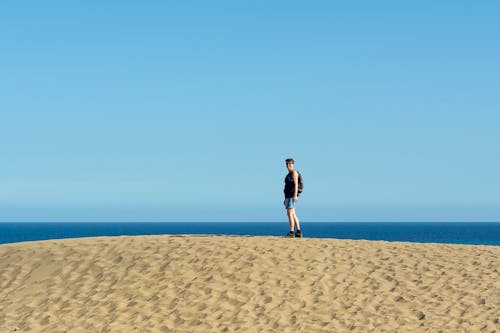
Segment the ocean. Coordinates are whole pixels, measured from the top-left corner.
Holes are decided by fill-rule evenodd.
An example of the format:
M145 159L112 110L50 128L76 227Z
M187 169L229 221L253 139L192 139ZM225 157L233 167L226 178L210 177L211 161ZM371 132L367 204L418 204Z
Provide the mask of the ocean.
M167 222L163 223L155 222L147 222L141 223L133 222L65 222L15 223L5 222L0 224L0 244L55 239L106 236L135 235L188 234L229 235L254 236L284 236L288 231L288 222L282 222ZM458 244L491 245L500 246L500 222L410 222L320 222L301 222L304 237L348 239L361 240L376 240L408 242Z

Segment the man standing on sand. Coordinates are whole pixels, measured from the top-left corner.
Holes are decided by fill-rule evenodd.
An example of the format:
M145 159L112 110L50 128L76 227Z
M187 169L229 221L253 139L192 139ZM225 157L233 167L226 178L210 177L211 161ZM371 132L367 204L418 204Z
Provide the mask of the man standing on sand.
M289 172L285 178L285 182L284 193L285 197L284 204L287 211L287 215L289 220L289 226L290 230L286 237L302 237L302 233L300 229L300 225L299 220L295 212L295 204L297 203L299 194L299 175L298 171L294 170L294 161L291 157L286 160L286 166ZM294 233L294 228L296 227L297 231L298 232Z

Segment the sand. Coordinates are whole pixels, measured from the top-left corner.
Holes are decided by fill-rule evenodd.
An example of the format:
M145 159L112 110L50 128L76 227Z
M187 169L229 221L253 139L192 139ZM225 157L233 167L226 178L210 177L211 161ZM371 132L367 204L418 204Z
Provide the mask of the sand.
M140 236L136 237L102 237L7 244L0 246L0 332L298 332L500 332L500 247L434 244L401 243L326 239L290 239L274 237L183 236Z

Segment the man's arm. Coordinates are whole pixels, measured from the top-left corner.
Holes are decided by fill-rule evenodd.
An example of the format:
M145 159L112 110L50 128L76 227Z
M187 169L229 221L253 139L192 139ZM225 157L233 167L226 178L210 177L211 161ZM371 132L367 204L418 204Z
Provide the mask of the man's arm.
M295 186L294 193L294 197L293 199L295 203L298 199L298 172L296 171L293 172L293 177Z

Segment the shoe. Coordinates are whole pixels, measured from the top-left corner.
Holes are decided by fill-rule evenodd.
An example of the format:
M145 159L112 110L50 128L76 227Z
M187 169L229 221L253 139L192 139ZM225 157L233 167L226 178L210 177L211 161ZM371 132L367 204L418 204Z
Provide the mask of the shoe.
M302 238L302 234L301 230L299 230L295 233L295 237L300 238Z
M292 231L291 231L285 236L289 238L294 238L295 236L294 232Z

